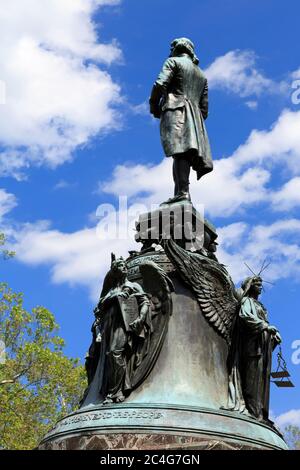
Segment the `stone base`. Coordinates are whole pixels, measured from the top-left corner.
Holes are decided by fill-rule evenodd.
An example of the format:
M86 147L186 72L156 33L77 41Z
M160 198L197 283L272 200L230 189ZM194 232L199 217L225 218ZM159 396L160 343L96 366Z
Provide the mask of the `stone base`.
M286 450L287 446L279 434L272 428L253 419L234 412L193 407L184 407L160 405L144 405L122 404L122 405L95 407L82 409L58 422L57 426L47 435L40 445L38 449L53 450L99 450L124 449L147 450L186 449L207 450L211 449L220 450L260 450L264 449Z

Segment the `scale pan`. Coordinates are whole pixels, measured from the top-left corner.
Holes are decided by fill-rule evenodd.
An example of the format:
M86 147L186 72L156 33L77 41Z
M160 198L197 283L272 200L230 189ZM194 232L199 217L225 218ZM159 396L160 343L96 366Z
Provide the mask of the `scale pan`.
M276 386L281 387L287 388L294 387L293 383L289 380L286 381L276 380L272 382L275 383Z
M279 371L275 372L272 372L271 375L272 378L281 378L290 377L290 375L288 371Z

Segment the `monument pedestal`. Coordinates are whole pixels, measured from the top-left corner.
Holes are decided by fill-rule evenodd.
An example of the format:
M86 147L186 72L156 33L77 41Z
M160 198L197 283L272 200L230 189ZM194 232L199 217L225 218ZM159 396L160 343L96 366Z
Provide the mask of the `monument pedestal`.
M173 312L169 320L168 330L161 350L153 369L141 386L131 393L124 403L101 406L97 401L96 394L90 393L81 409L60 421L41 443L39 449L234 449L287 449L285 442L273 428L242 414L221 409L228 402L228 375L226 362L228 351L227 343L206 321L194 296L178 277L172 265L164 253L149 252L128 262L130 280L139 277L138 264L147 257L162 267L173 281L175 289L173 295Z
M228 412L197 407L181 407L177 405L132 405L122 404L117 406L95 407L89 410L82 410L60 421L55 429L49 433L40 445L38 449L53 450L98 450L119 449L138 450L189 449L208 450L212 449L243 450L283 450L288 449L282 438L271 428L234 412Z

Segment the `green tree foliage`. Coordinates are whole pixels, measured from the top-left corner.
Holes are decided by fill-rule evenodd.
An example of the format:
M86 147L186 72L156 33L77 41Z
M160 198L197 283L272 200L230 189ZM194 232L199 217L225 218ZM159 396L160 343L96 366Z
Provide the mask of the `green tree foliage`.
M43 307L36 307L30 312L23 307L23 295L12 291L6 284L0 283L0 339L5 347L5 358L2 350L0 361L0 448L11 449L33 449L45 434L55 423L61 417L76 409L79 400L86 386L85 372L78 360L66 357L63 352L64 342L57 334L58 327L52 314Z
M3 258L6 259L10 258L16 255L14 251L10 251L4 248L6 242L6 238L4 234L2 233L0 233L0 253L1 253Z
M285 428L285 439L289 448L295 450L300 450L300 428L296 426L292 425L290 425Z

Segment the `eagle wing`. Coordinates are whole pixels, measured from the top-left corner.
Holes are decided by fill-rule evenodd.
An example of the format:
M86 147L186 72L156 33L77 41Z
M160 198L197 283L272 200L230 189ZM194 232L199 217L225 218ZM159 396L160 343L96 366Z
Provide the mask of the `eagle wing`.
M148 327L144 340L140 345L138 355L139 359L138 364L133 373L131 380L132 388L136 388L144 381L151 371L155 364L164 342L168 327L169 319L172 313L172 296L171 294L174 290L173 283L162 268L152 261L144 261L139 267L141 282L143 289L150 299L150 307Z
M217 262L205 256L185 250L179 246L171 239L165 242L164 246L166 254L177 270L182 279L192 290L196 297L204 316L209 323L227 342L230 346L233 328L238 312L238 301L235 296L235 288L230 276L224 268Z

